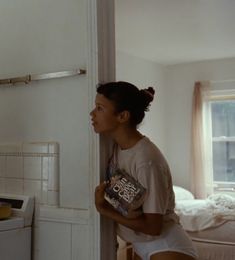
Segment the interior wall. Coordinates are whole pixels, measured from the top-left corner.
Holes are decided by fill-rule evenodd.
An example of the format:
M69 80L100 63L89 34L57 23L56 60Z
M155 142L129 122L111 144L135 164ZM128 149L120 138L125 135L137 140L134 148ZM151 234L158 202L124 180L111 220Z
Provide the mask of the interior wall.
M116 79L122 81L127 81L134 84L139 88L146 88L149 86L153 86L155 90L155 96L150 108L145 117L140 127L140 131L150 138L160 149L164 152L166 148L165 131L165 108L164 110L165 102L164 71L164 67L156 63L118 51L116 53Z
M174 184L190 189L191 183L191 171L190 167L191 157L191 126L192 98L194 85L194 81L207 80L219 81L229 79L234 79L235 59L224 59L209 61L164 66L121 52L117 51L117 80L123 80L131 82L141 88L151 85L156 86L156 95L149 112L147 112L144 122L139 129L152 139L162 150L168 161L172 174Z
M88 209L89 205L89 120L88 95L88 84L86 75L66 78L46 80L13 86L1 86L0 91L0 143L43 141L57 141L60 146L60 206ZM33 1L27 0L16 1L18 2L0 1L0 32L1 36L0 57L0 79L27 75L71 70L79 68L86 69L88 48L87 13L87 2L83 0L76 1L72 0Z
M234 79L235 63L235 58L231 59L225 59L210 61L199 62L168 66L166 69L166 79L165 83L166 91L166 115L165 119L166 133L166 146L167 148L166 153L172 172L174 183L189 189L191 180L190 176L191 168L190 170L191 137L191 124L192 102L192 98L195 81L206 80L218 81L230 79Z

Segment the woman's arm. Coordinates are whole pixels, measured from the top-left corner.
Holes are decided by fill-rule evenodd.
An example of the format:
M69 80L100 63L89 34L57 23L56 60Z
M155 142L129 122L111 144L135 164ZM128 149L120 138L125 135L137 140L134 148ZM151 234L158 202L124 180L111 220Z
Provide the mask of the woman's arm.
M144 213L137 217L132 219L124 217L111 206L104 198L104 192L106 184L107 183L103 183L96 187L95 194L95 204L98 212L102 215L113 220L118 223L123 225L135 231L154 236L160 235L162 226L163 218L164 217L160 214L148 214Z

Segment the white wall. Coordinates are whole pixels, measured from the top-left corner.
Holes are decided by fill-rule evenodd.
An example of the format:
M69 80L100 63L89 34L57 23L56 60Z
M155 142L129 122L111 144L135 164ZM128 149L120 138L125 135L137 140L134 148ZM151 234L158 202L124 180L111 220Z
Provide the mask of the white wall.
M59 208L53 207L43 208L39 206L35 215L33 239L35 260L53 260L58 259L75 260L82 259L86 260L99 259L98 237L97 233L98 221L94 224L93 206L91 202L93 197L91 190L93 175L97 175L98 169L94 167L95 151L91 134L89 111L91 107L93 92L92 85L95 93L95 81L97 77L96 20L95 0L33 0L21 0L16 2L6 1L0 1L0 33L1 37L0 54L0 79L22 76L29 74L37 74L78 69L78 68L87 69L87 75L33 82L27 85L23 84L12 86L0 86L0 143L43 142L55 141L59 143L60 168L59 185L60 203ZM30 191L34 187L28 187Z
M155 89L155 96L154 100L151 105L150 110L147 112L143 122L140 126L140 131L152 139L154 143L158 145L160 149L164 152L166 148L165 131L165 111L164 106L165 102L164 73L164 67L153 62L121 52L117 51L116 64L116 79L118 80L127 81L134 84L139 88L146 88L149 86L153 86Z
M155 63L136 57L131 56L125 53L117 52L117 80L125 80L137 85L140 88L150 85L156 86L156 97L140 129L143 132L153 140L162 150L170 166L174 183L189 189L191 185L191 180L190 176L191 172L190 166L191 156L190 158L191 148L191 125L192 99L194 84L195 81L204 80L215 80L234 79L235 59L228 59L209 61L191 63L174 65L165 67Z
M88 85L86 76L75 76L75 77L37 82L33 82L27 85L0 88L0 142L43 141L55 141L60 143L60 202L63 207L89 208L89 201L88 142L89 115L88 100ZM85 0L73 1L75 0L39 1L22 0L12 3L3 0L0 5L0 32L1 36L0 57L0 78L23 76L28 74L43 73L70 70L77 68L86 68L87 62L87 8Z
M194 84L195 81L206 80L217 80L234 79L235 63L235 59L223 59L225 60L220 60L200 62L170 66L166 67L166 116L165 121L167 140L166 146L167 148L167 153L166 153L172 172L174 183L189 189L190 187L190 163L191 141L191 123L192 103L192 99Z

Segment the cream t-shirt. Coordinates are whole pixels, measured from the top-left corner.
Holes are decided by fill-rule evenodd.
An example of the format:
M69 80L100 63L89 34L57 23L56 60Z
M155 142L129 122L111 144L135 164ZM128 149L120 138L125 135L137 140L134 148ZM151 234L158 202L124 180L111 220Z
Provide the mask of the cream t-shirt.
M135 146L129 149L121 150L118 146L115 158L118 168L123 169L141 183L147 190L147 195L143 205L143 213L158 213L163 215L163 230L165 225L171 221L178 223L180 221L174 211L175 203L175 199L172 184L172 180L170 170L164 157L158 148L147 137L143 137ZM156 237L137 232L122 225L118 224L117 227L117 234L126 241L131 242L149 241L155 239Z

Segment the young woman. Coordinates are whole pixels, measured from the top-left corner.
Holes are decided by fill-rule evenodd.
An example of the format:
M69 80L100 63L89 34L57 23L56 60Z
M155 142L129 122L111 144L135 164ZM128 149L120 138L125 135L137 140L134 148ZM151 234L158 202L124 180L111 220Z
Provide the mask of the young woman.
M171 175L168 165L164 157L158 148L145 136L138 131L137 127L142 121L148 108L154 97L154 90L152 87L140 90L135 86L127 82L112 82L100 85L97 89L97 93L94 110L90 114L93 127L95 132L109 135L113 139L116 144L115 153L115 164L112 160L109 171L115 168L123 169L141 183L147 189L147 195L142 207L142 214L134 218L127 218L119 213L104 199L104 195L106 184L105 182L96 187L95 196L95 204L97 209L100 214L111 219L117 223L117 234L124 240L132 243L136 255L136 259L149 260L192 260L196 259L196 254L193 246L189 238L180 225L178 218L174 211L175 203Z

